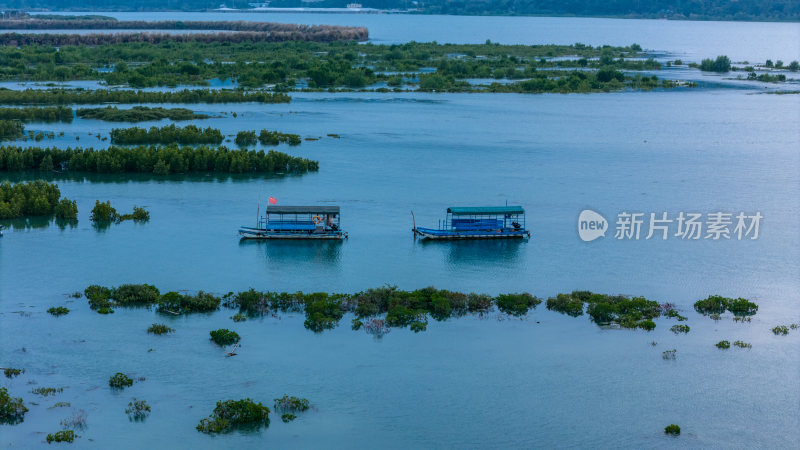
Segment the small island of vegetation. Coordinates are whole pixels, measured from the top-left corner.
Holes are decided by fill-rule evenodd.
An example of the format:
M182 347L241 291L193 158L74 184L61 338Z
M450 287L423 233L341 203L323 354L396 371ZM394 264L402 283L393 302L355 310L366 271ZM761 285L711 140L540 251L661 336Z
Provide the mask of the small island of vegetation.
M166 118L175 121L203 119L209 118L209 115L197 113L191 110L184 108L167 108L157 107L135 106L128 109L120 109L116 107L109 106L104 108L83 108L76 111L77 116L84 119L94 119L113 122L136 122L161 120Z
M269 408L260 403L255 402L248 398L247 399L235 400L219 401L209 417L201 420L196 429L201 432L209 434L229 432L241 428L256 429L269 426Z
M58 185L41 180L37 180L30 182L23 182L12 184L7 181L0 183L0 219L11 219L23 217L46 216L50 215L62 219L72 220L76 218L77 210L74 201L62 198Z

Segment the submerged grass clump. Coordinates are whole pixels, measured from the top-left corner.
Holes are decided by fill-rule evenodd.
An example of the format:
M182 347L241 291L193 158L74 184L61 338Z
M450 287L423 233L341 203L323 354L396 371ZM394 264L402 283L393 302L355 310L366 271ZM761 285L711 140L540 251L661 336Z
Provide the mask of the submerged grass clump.
M231 345L240 342L240 336L236 332L226 329L218 329L210 332L211 339L218 345L223 346Z
M666 360L675 360L676 358L676 354L677 350L675 349L671 349L673 350L667 350L663 352L662 353L662 358Z
M125 411L131 421L141 421L145 420L151 411L151 407L146 401L133 398L131 402L129 402L127 407Z
M669 309L667 313L667 317L672 318L677 318L678 321L684 321L688 320L688 318L684 316L681 315L677 310L673 309Z
M5 377L10 379L20 375L21 374L25 372L24 369L14 368L4 368L3 371Z
M248 398L236 401L234 400L219 401L209 417L201 420L196 429L201 432L206 433L223 433L232 431L239 428L255 429L269 426L269 408Z
M119 372L109 378L109 387L116 389L123 389L126 387L130 387L133 383L133 379L122 373Z
M60 423L65 429L73 429L84 430L86 427L87 415L84 410L78 410L73 412L70 416L62 420ZM69 403L66 404L69 406Z
M676 334L684 333L684 334L689 332L691 328L687 325L673 325L669 330Z
M311 407L308 399L285 395L283 397L274 399L274 407L277 412L302 412L307 410Z
M285 413L281 415L281 420L285 423L291 422L292 421L296 419L297 417L296 415L289 413Z
M22 399L17 397L11 397L5 387L0 387L0 424L8 424L13 425L22 422L24 419L24 415L28 412L28 408L24 404Z
M46 397L59 393L63 392L63 387L57 387L59 388L51 387L40 387L32 390L31 393L39 395Z
M237 313L230 317L234 322L242 322L247 320L247 316L243 314L239 313Z
M164 324L152 324L147 330L148 333L158 335L173 333L176 329L171 328Z
M788 335L789 331L788 327L784 325L780 325L775 327L770 330L776 335Z
M748 348L748 349L752 348L752 344L738 340L734 342L733 345L740 348Z
M664 433L670 435L676 435L674 436L680 435L680 428L678 425L674 424L669 424L671 425L666 426L664 430Z
M715 344L717 348L722 349L729 349L731 345L729 341L725 340L723 340Z
M70 311L69 309L65 307L60 306L58 307L52 307L47 310L48 313L56 317L68 314Z
M75 438L75 434L73 430L62 430L52 434L48 434L46 438L47 443L49 444L53 442L57 442L58 443L63 442L72 443Z

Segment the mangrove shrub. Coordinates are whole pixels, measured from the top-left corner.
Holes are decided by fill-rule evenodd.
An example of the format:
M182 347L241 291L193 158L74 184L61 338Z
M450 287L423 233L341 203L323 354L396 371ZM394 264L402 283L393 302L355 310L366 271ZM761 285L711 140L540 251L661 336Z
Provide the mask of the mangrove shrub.
M257 428L269 426L269 408L248 398L236 401L234 400L219 401L209 417L201 420L196 429L201 432L206 433L222 433L229 432L235 429L244 427L249 428Z
M125 412L129 416L129 420L136 421L143 421L149 415L151 411L151 406L145 401L134 398L129 402Z
M60 306L58 307L52 307L47 310L48 313L56 317L68 314L70 310L69 309L65 307Z
M123 389L126 387L130 387L133 383L133 379L122 373L119 372L109 378L109 387L117 389Z
M22 217L28 217L50 215L56 212L59 205L61 194L57 185L43 180L36 180L31 182L23 182L12 184L6 181L0 183L0 219L12 219Z
M0 424L16 424L23 421L25 413L28 412L28 408L24 404L22 398L11 397L5 387L0 387Z
M210 332L211 339L218 345L223 346L231 345L240 342L240 336L236 332L226 329L218 329Z
M527 314L528 310L534 308L542 302L542 300L527 293L515 293L513 294L501 294L495 299L498 309L503 312L515 316L522 316Z
M61 430L53 434L49 434L45 437L48 444L55 442L59 443L60 442L64 442L71 443L74 441L75 435L73 430Z

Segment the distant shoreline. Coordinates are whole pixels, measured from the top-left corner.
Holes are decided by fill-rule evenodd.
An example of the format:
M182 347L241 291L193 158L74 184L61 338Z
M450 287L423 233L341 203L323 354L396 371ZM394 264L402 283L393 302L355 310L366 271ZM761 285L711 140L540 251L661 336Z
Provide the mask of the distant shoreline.
M310 14L403 14L408 15L482 17L531 17L554 18L620 19L682 21L701 22L744 22L767 23L800 23L800 18L772 19L721 17L684 17L652 15L584 15L562 14L446 14L413 10L376 9L372 8L299 8L294 8L216 9L178 10L174 9L130 10L71 9L65 10L21 9L21 11L35 14L44 13L69 14L82 13L161 13L165 12L176 13L285 13Z

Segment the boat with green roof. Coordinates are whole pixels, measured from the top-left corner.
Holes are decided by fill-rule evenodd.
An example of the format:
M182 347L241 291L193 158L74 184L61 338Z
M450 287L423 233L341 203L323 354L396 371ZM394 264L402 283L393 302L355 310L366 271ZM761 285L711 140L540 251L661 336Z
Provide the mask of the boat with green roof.
M447 209L447 214L445 220L440 220L437 228L431 228L417 227L413 218L414 224L412 230L415 236L419 236L423 239L440 240L483 239L522 239L531 237L531 233L526 227L525 209L520 206L485 206L483 207L451 207Z

